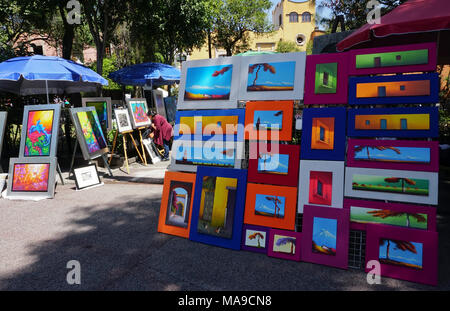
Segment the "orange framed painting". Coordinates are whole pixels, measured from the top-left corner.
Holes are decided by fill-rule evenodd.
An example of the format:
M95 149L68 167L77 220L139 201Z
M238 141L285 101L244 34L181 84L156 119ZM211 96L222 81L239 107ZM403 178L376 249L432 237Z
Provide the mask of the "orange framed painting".
M164 185L161 203L158 225L158 232L164 233L181 237L189 238L193 199L196 178L196 174L175 172L166 171L164 181Z
M293 111L294 101L250 101L246 103L245 126L245 140L256 140L289 141L292 139Z
M297 205L297 187L276 186L261 184L248 183L247 188L246 203L244 217L244 223L247 224L289 230L295 230L295 220Z

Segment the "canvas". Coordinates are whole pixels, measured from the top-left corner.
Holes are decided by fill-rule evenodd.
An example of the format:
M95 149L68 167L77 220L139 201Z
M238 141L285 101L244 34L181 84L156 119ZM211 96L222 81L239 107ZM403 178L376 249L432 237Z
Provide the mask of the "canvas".
M162 116L167 120L167 116L166 109L164 103L164 95L163 91L159 90L152 90L153 98L157 113Z
M7 112L5 111L0 111L0 156L1 158L2 151L3 141L5 133L7 120Z
M128 110L126 109L116 109L114 110L116 122L118 129L119 133L123 133L132 132L133 130Z
M164 103L167 116L167 120L170 124L171 123L175 122L176 118L177 108L177 98L174 96L164 97Z
M61 107L58 103L51 105L39 105L25 106L24 109L19 155L20 158L25 157L41 157L45 156L52 157L56 156L57 150L59 127Z
M296 261L300 261L301 257L301 252L302 234L298 232L281 230L275 229L270 229L269 236L269 241L268 256L283 259Z
M261 226L289 230L295 230L295 222L297 202L297 187L287 187L248 183L247 186L246 202L244 218L244 223Z
M350 197L385 200L401 202L436 205L438 204L438 173L394 170L375 169L347 167L345 179L345 196Z
M99 177L97 168L98 167L94 164L88 166L80 168L74 169L74 173L76 185L77 190L82 190L91 187L99 185L103 184L102 183Z
M243 225L242 234L241 249L244 250L260 253L267 254L268 249L269 235L270 228L250 225L245 224Z
M239 100L303 100L305 71L306 61L306 52L296 52L298 53L270 54L241 57L241 65L239 91Z
M112 105L110 97L100 97L96 98L82 98L82 107L95 107L101 125L104 132L110 131L112 128Z
M303 213L303 205L315 205L338 208L343 208L344 184L344 161L324 161L302 160L300 162L299 184L298 203L298 213Z
M153 147L152 142L149 138L147 138L142 141L149 156L152 164L157 164L155 163L161 162L161 159L157 154Z
M135 129L151 126L151 121L149 117L147 116L148 110L147 102L145 98L137 99L126 99L126 101L129 112L133 127Z
M414 141L392 140L374 140L350 139L348 142L347 166L352 167L378 168L383 169L392 169L416 171L422 171L439 172L439 143L436 141Z

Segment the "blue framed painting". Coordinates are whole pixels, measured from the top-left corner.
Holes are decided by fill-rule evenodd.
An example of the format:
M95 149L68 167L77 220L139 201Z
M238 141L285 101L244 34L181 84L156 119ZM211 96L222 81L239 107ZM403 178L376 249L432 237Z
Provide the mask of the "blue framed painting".
M429 73L427 74L420 74L402 75L386 76L358 77L350 78L349 83L349 105L393 104L431 104L439 102L439 75L436 73Z
M348 110L348 137L407 137L416 138L431 137L438 137L439 133L438 123L439 119L438 111L438 107L416 107L412 108L382 108L352 109Z
M343 107L335 108L308 108L303 110L303 127L301 145L301 159L320 160L330 160L339 161L345 159L346 123L347 110Z
M197 110L193 111L189 110L183 111L177 111L176 116L174 132L174 139L204 141L210 140L243 141L244 135L245 109L230 109L226 110Z
M197 170L194 198L189 239L195 241L203 243L231 249L240 250L246 194L247 170L228 169L199 166Z

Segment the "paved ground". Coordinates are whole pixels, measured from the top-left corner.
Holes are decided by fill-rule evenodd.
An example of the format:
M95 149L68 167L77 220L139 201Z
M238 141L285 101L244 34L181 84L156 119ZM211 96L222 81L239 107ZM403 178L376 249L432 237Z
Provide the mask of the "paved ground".
M444 174L441 184L441 205L439 210L438 229L440 233L440 284L437 288L384 278L381 285L367 285L365 273L355 270L345 271L325 266L281 260L250 252L228 250L158 233L157 224L162 189L162 185L148 184L141 181L155 180L163 173L165 164L145 168L135 164L132 168L132 175L141 179L134 179L116 171L119 180L105 179L105 186L79 192L75 191L73 181L63 186L58 186L55 199L36 202L23 202L0 199L0 290L246 290L419 290L450 290L450 270L447 264L450 253L450 230L448 206L450 178ZM66 263L71 260L78 260L81 265L81 285L69 286L66 281Z

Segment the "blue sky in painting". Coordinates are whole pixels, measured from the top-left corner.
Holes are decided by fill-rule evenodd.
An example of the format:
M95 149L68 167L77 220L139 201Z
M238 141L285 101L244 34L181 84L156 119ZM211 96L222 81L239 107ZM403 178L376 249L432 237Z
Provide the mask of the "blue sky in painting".
M407 250L403 251L397 248L394 242L390 241L389 259L410 264L418 265L418 266L422 267L422 261L423 243L410 242L415 246L417 254ZM380 245L379 254L379 259L386 259L387 244L385 241L384 245Z
M269 70L265 71L263 69L259 70L258 74L258 78L256 81L256 85L291 87L295 86L294 85L295 75L295 68L296 62L279 62L275 63L268 63L275 68L275 74L271 73ZM252 86L256 75L256 69L253 73L249 73L248 78L248 82L247 86ZM250 64L249 67L253 65L255 64Z
M276 154L272 155L268 154L261 154L259 159L258 160L258 171L268 171L277 173L286 174L288 173L289 161L289 155L287 154Z
M256 195L255 206L255 211L272 214L275 215L275 207L274 202L267 199L267 197L271 197L274 198L275 196L259 194ZM280 217L284 217L285 211L285 197L277 196L277 198L282 202L277 204L280 209L279 208L278 214Z
M276 129L280 130L282 129L282 125L283 115L282 111L276 110L278 111L269 111L263 110L265 111L255 111L254 114L254 119L253 123L256 130L256 124L259 118L260 124L260 129L263 129L264 127L268 129Z
M232 73L233 65L222 65L220 66L196 67L188 68L187 73L186 84L185 91L196 94L219 95L224 95L230 93L232 77ZM230 69L224 73L217 76L213 77L214 72L219 71L226 67L230 67Z
M178 151L176 154L176 160L181 161L186 154L187 160L197 162L195 163L214 164L229 165L234 166L235 158L235 150L229 150L225 155L223 152L223 148L216 147L216 150L212 151L208 151L207 148L203 148L190 146L179 146Z
M319 246L327 246L325 247L336 249L337 225L337 219L331 219L318 217L314 217L313 226L313 241Z
M375 148L369 148L370 160L398 161L402 161L424 163L430 163L430 148L408 147L394 147L400 151L399 155L393 150L389 149L383 150L379 150ZM359 152L355 152L355 160L368 160L368 153L367 148L365 148Z

